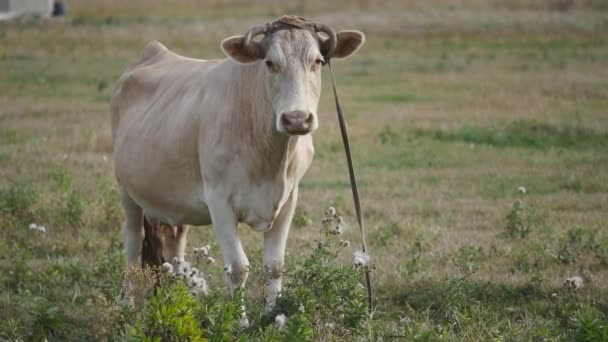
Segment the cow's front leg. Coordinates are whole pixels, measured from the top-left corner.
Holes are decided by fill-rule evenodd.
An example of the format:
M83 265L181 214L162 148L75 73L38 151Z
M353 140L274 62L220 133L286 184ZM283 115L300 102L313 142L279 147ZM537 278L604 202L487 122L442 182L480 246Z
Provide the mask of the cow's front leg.
M297 186L292 192L288 200L282 208L274 222L272 228L264 234L264 252L263 263L268 276L265 287L266 304L266 308L269 312L274 306L282 288L282 281L281 277L283 272L284 262L285 248L289 230L296 206L298 191Z
M208 201L212 223L218 243L219 243L224 262L224 273L232 293L234 295L234 290L244 286L248 276L249 268L249 263L242 246L237 230L237 218L233 209L228 205L228 201L224 199L213 198Z

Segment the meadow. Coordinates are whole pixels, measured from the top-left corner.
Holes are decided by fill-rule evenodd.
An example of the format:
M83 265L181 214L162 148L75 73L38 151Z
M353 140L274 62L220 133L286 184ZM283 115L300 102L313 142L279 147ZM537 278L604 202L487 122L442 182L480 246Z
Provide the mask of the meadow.
M0 340L143 340L154 331L156 311L173 318L172 308L190 317L161 327L169 330L187 321L190 325L166 340L190 333L217 341L248 340L564 341L608 341L608 6L600 0L414 1L275 1L247 2L231 0L123 1L87 0L69 3L67 18L53 20L25 19L0 25L0 323ZM332 62L350 131L373 266L375 304L371 315L366 315L361 272L352 267L352 256L360 243L327 70L320 107L320 128L315 134L316 157L300 188L300 197L288 244L288 283L293 290L278 310L268 314L262 311L261 236L244 226L239 229L253 268L246 291L237 296L244 299L252 326L241 329L235 320L240 309L223 283L221 258L210 227L192 227L189 236L188 258L192 258L192 248L209 244L217 263L204 266L213 293L207 298L193 298L172 280L151 300L145 294L133 309L118 304L124 270L122 215L112 162L112 146L108 102L115 81L148 41L156 39L180 54L198 58L222 58L219 41L286 13L302 15L340 29L359 29L367 35L367 43L352 59ZM324 211L331 205L343 214L349 228L333 241L320 233ZM273 319L282 312L287 313L288 328L281 330ZM585 282L581 288L563 285L567 278L577 276ZM332 312L345 309L345 317L332 317ZM350 247L339 247L339 240L350 240ZM46 230L29 229L32 223Z

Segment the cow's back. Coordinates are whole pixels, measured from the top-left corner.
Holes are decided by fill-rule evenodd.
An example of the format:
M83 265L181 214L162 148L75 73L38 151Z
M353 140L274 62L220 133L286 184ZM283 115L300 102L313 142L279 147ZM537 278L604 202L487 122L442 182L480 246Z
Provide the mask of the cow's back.
M159 42L151 42L144 48L141 58L129 66L117 83L111 102L112 124L115 170L118 181L124 190L141 206L152 213L157 207L172 212L201 212L196 195L202 186L197 149L199 126L198 101L203 90L204 74L216 63L182 57L170 51ZM158 216L170 216L170 213L159 212Z

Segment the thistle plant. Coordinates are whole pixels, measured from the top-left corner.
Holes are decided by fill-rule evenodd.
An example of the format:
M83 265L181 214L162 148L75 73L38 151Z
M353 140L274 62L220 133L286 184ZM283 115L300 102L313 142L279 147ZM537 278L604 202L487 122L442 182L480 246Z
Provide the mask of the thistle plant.
M281 296L277 301L277 305L272 314L276 325L281 326L285 336L307 338L332 336L338 339L356 337L364 331L363 326L367 321L367 307L365 297L365 288L360 282L363 268L344 264L338 260L342 252L350 247L350 242L338 239L347 227L344 219L335 208L331 207L326 211L320 227L320 238L311 254L302 261L286 272L285 285ZM355 265L367 267L369 263L369 255L356 251L354 259Z
M522 239L527 237L531 231L532 225L532 212L530 207L526 205L523 199L527 192L525 188L520 186L517 191L519 196L514 202L506 217L506 228L508 236L512 238L517 237Z

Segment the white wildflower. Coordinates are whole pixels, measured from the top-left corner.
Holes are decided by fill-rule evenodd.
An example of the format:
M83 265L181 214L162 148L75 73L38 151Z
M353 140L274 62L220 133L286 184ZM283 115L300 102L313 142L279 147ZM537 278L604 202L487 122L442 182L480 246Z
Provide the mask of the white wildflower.
M566 279L564 283L564 286L568 288L570 290L577 290L583 287L584 287L584 281L581 277L577 276L573 277L571 277Z
M46 233L46 227L44 226L38 226L37 224L33 223L32 222L29 226L29 229L32 230L38 231L42 233Z
M192 268L187 272L189 273L189 277L191 278L195 277L199 277L200 275L200 271L196 268Z
M191 294L194 296L203 295L207 295L208 291L207 283L204 277L204 274L194 267L184 259L174 257L171 263L166 262L162 264L162 268L164 271L173 275L178 275L182 277L189 289Z
M300 302L298 309L299 312L303 313L305 312L305 308L303 304L301 303Z
M216 261L215 260L214 258L209 256L209 258L208 256L205 260L208 264L212 264Z
M182 259L175 257L172 262L174 269L174 273L178 275L180 275L187 276L190 269L190 264L183 259Z
M190 290L193 295L207 295L208 291L208 287L206 282L204 278L200 277L196 277L190 278L188 286L189 286L191 290Z
M369 254L366 253L362 251L355 251L353 254L353 261L355 266L361 267L365 267L369 265L370 258Z
M341 240L340 242L340 246L344 248L346 248L350 247L350 242L347 240Z
M409 324L411 322L411 318L408 316L403 316L405 317L400 317L400 323L405 324Z
M204 245L206 246L199 247L195 247L194 250L194 254L199 257L201 258L206 257L209 255L210 247L209 245Z
M173 272L173 265L170 263L166 262L162 264L162 269L164 272L172 274Z
M326 322L324 326L329 330L333 330L335 327L334 323L330 322Z
M554 292L554 294L553 292L551 296L554 298L557 298L558 297L557 293Z
M174 257L172 261L172 265L175 267L181 266L180 265L183 261L184 260L177 257Z
M522 194L526 194L527 192L526 188L523 186L519 186L517 189L518 192Z
M286 326L287 318L284 314L280 314L275 317L275 322L279 330L284 330Z
M332 216L336 215L336 209L333 207L329 207L326 211L325 213L326 217L334 217Z
M343 233L344 229L344 225L340 223L338 223L334 228L330 230L330 233L334 235L341 235Z
M250 323L247 317L245 312L244 311L239 319L238 324L239 328L248 328L250 324Z

